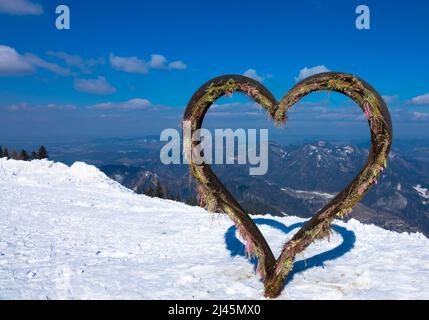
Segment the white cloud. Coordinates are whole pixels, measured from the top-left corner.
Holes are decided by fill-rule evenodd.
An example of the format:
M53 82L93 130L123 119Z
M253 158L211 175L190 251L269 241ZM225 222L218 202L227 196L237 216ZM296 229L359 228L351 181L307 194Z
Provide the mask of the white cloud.
M99 76L97 79L75 79L74 84L75 89L79 91L89 93L101 95L111 94L115 92L116 92L116 88L111 85L107 81L104 77Z
M304 68L300 70L299 74L296 78L295 76L295 81L299 82L300 81L313 75L330 71L326 66L322 65L318 65L318 66L307 68L309 67L304 67Z
M93 105L89 107L90 109L99 110L146 110L155 106L148 100L146 99L134 98L136 99L131 99L126 101L120 102L107 102L94 105Z
M12 104L5 106L5 109L10 112L31 111L72 111L76 109L76 106L72 104L62 104L50 103L46 105L30 105L30 104L26 102L21 102L23 103L18 103Z
M0 45L0 75L17 75L30 74L36 72L37 69L44 69L49 71L63 76L67 76L71 74L70 70L62 67L57 64L50 62L44 60L37 56L33 54L28 53L23 55L19 54L15 49L4 45Z
M411 99L411 104L418 105L429 105L429 93L424 94L419 96L417 96Z
M262 76L258 75L255 69L249 69L243 73L243 76L245 76L253 79L260 82L264 81L266 79L270 78L271 76L270 74Z
M115 55L111 53L109 59L111 64L114 69L121 71L132 73L137 73L146 74L148 73L148 69L147 62L143 60L137 59L139 58L135 56L133 57L123 57L115 56Z
M104 58L94 59L90 59L86 60L81 57L77 55L72 55L65 52L59 51L48 51L47 54L49 55L57 58L64 61L67 66L72 68L76 68L80 70L81 72L85 73L89 73L91 72L90 68L100 64L104 64L105 63Z
M29 0L0 0L0 12L1 12L14 15L39 15L43 13L43 10L41 5L37 3L33 2Z
M67 111L76 110L77 107L75 105L71 104L60 105L60 104L51 103L47 105L47 109L50 110Z
M122 57L116 56L111 52L109 59L111 64L114 69L121 71L132 73L148 74L150 69L178 70L182 70L187 68L186 64L179 60L175 61L169 63L165 56L158 54L151 54L151 60L147 61L140 59L136 56L130 57Z
M418 112L412 112L412 120L418 120L416 121L423 120L429 120L429 115L428 113Z
M81 57L75 55L71 55L64 52L48 51L47 53L48 55L56 57L64 61L67 65L72 67L76 67L82 70L86 69L86 65L84 61Z
M187 65L181 61L180 60L171 62L169 64L165 56L158 54L151 54L151 59L148 64L148 68L153 69L165 69L174 70L172 69L179 70L183 70L187 68Z
M28 61L13 48L4 45L0 45L0 75L15 75L26 74L31 73L35 71L35 69L32 64L28 62Z
M183 70L187 68L187 66L183 61L179 60L171 62L168 64L168 68L174 70Z
M148 64L148 67L154 69L163 69L167 68L167 60L165 57L165 56L158 54L152 54L151 57L151 59Z
M11 112L22 111L29 110L30 108L29 104L27 103L17 103L13 104L6 106L6 110Z
M24 56L26 60L27 61L34 66L43 69L45 69L54 73L57 74L64 76L68 76L71 74L70 70L62 67L57 64L50 62L46 61L35 55L31 54L25 54Z

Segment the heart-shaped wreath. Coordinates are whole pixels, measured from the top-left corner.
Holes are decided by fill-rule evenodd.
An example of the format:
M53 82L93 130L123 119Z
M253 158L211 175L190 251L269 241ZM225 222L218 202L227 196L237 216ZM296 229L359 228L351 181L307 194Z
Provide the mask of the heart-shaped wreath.
M328 236L331 231L331 224L336 217L343 217L351 212L353 206L361 200L386 167L392 140L392 126L389 112L382 97L366 82L352 75L334 72L328 72L315 75L304 80L297 84L278 102L262 84L250 78L239 75L225 75L210 80L195 93L188 104L184 115L183 126L190 129L190 135L184 137L184 152L190 166L190 171L197 181L200 195L201 193L209 211L225 212L232 220L245 244L246 250L249 256L256 256L258 260L257 270L264 282L266 297L274 298L280 294L284 286L284 280L292 268L295 257L315 240ZM240 92L250 97L264 108L277 124L285 123L287 110L305 96L316 91L333 91L341 93L349 97L357 103L363 111L368 121L371 134L371 148L366 164L356 177L326 205L315 214L284 246L278 259L276 260L265 238L251 218L219 180L208 164L193 162L193 155L197 155L199 142L194 133L198 135L205 115L211 105L222 96Z

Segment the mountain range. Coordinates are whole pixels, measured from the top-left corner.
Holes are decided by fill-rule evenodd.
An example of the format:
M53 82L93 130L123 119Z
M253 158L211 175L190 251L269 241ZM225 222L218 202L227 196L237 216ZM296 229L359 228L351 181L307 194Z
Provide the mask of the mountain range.
M291 215L306 218L311 216L347 185L363 166L368 155L368 149L363 146L337 144L324 141L316 141L311 143L283 146L277 143L269 143L269 170L265 176L249 176L248 165L212 165L213 169L225 185L247 211L253 214L269 214L277 216ZM387 168L377 183L354 209L351 216L362 222L374 224L383 228L400 232L421 232L429 236L429 166L425 160L410 158L394 149L390 154ZM108 165L99 165L100 169L110 177L129 188L139 192L160 183L170 197L197 204L194 180L190 177L187 165L163 165L159 159L159 142L148 139L145 144L151 146L144 148L144 156L134 156L130 153Z

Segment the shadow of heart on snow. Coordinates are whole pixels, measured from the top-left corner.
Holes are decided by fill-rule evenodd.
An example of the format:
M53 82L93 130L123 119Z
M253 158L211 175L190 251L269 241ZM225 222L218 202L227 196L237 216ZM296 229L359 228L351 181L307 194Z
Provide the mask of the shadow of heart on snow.
M336 232L340 234L343 240L341 244L332 249L303 260L295 261L293 267L293 268L286 278L285 283L286 284L292 280L294 275L305 270L315 267L324 267L324 263L327 261L334 260L342 256L353 249L356 239L355 233L337 225L332 225L332 229ZM226 232L224 236L226 247L230 252L231 257L238 256L245 256L245 246L236 236L236 232L237 228L233 224ZM252 220L258 225L266 225L281 231L286 234L293 230L303 226L304 222L294 224L287 226L282 223L275 220L263 218L257 218ZM257 262L257 258L253 257L250 261L256 270Z

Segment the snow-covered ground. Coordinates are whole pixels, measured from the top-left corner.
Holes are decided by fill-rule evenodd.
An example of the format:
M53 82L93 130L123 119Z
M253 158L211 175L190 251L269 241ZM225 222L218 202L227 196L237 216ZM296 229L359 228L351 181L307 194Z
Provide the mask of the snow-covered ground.
M300 194L306 196L314 196L323 198L327 199L331 199L335 197L336 194L329 193L317 191L313 191L299 190L287 188L283 188L280 190L287 191L291 191L297 194Z
M429 200L429 192L427 188L424 188L420 185L418 185L413 187L422 198L423 198L422 203L425 205L429 203L428 201L424 201L427 200Z
M226 216L209 214L204 210L179 203L136 195L108 178L94 167L79 162L70 167L63 164L42 160L27 162L0 159L0 298L71 299L121 298L150 299L244 299L263 299L263 285L253 271L253 267L243 255L243 246L237 239L232 223ZM296 271L279 299L399 299L406 298L429 299L429 240L420 234L398 234L352 220L347 223L336 222L337 233L329 241L323 240L311 246L302 258L310 258L296 265ZM302 219L291 217L274 217L266 216L257 220L277 255L283 242L295 231Z

